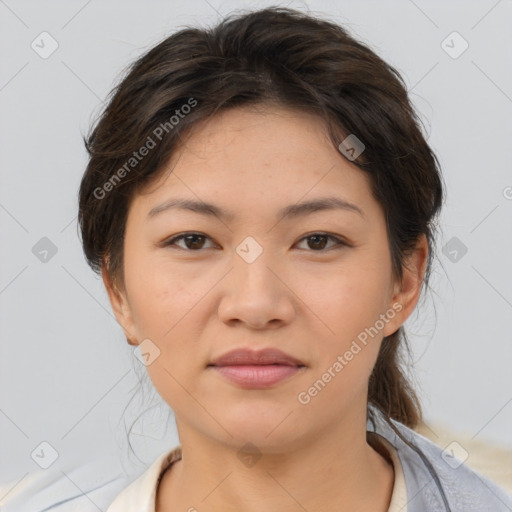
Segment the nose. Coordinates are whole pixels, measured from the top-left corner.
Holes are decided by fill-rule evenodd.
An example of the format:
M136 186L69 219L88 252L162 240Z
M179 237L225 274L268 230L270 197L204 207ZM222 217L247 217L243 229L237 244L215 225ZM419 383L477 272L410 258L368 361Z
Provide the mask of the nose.
M247 327L254 329L262 329L275 328L290 323L295 314L294 295L286 281L285 273L282 266L264 250L254 261L247 260L234 253L232 269L223 281L223 289L218 311L219 319L228 324L244 323Z

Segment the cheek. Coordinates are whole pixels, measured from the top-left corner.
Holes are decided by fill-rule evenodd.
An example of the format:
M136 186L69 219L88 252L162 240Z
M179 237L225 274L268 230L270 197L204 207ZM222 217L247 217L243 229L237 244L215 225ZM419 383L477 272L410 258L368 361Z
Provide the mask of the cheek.
M375 288L373 284L363 283L353 279L351 285L336 292L331 288L331 300L326 301L325 306L321 311L321 317L334 333L323 328L325 334L319 341L323 348L317 351L319 361L309 385L314 386L320 379L321 396L316 405L332 403L345 404L367 393L368 380L375 364L382 341L382 333L376 324L383 309L379 290Z
M158 339L164 339L167 333L193 306L197 300L194 288L181 277L178 272L170 272L148 261L136 265L133 259L134 266L130 268L127 263L126 282L131 300L130 304L134 320L142 334L148 337L153 336Z
M309 294L309 298L314 305L310 306L313 311L319 311L318 315L324 325L324 332L323 341L324 347L322 359L323 364L329 366L335 361L337 356L347 353L347 359L351 357L350 366L363 366L371 370L379 349L383 325L379 319L381 314L385 312L387 303L386 291L388 284L383 278L384 270L369 266L354 268L352 272L343 271L330 280L328 286L323 289L322 293ZM351 361L358 361L354 365Z
M203 326L198 316L204 313L205 297L212 284L206 279L201 279L195 274L193 278L178 271L172 271L154 263L147 263L138 268L146 269L141 272L127 272L126 278L132 314L141 340L147 338L153 341L161 352L156 363L146 367L155 385L163 380L166 386L173 386L173 380L165 370L172 373L179 380L185 379L187 374L193 374L201 362L197 356L197 347L192 345L201 338L201 330Z
M315 293L314 301L318 304L318 310L335 324L343 323L346 327L358 325L366 327L368 321L374 321L385 306L386 302L386 292L388 284L380 273L367 266L358 266L351 269L345 269L338 274L333 273L325 285Z

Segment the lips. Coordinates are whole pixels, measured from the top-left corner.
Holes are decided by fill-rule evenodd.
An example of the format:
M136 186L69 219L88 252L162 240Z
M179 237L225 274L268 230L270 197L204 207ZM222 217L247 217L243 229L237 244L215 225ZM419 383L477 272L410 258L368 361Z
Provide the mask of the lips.
M277 349L265 349L257 351L246 349L235 349L217 358L208 366L215 373L220 375L232 384L245 389L260 390L268 389L288 381L294 376L302 373L305 366L300 360Z
M235 349L213 360L208 366L239 366L248 365L252 366L261 365L281 365L297 367L301 367L305 366L302 361L277 349L263 349L258 351L247 349Z

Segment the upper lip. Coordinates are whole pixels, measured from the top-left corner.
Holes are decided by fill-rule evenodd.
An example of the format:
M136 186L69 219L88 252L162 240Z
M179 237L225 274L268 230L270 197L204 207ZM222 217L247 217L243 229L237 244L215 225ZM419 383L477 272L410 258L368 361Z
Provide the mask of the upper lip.
M262 365L279 364L291 366L305 366L300 360L289 355L277 349L271 348L259 350L254 350L241 348L230 351L213 360L208 366L222 366L245 365Z

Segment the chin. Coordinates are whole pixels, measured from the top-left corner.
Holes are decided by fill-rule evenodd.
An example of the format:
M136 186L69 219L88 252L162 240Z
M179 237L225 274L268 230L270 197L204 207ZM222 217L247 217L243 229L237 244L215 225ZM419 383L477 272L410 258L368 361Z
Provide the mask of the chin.
M228 444L239 447L249 442L253 444L263 451L270 453L276 453L293 449L295 445L302 437L294 417L294 413L290 414L291 410L279 407L272 413L253 410L252 414L235 415L230 417L225 416L219 421L233 437L226 434L225 439Z

